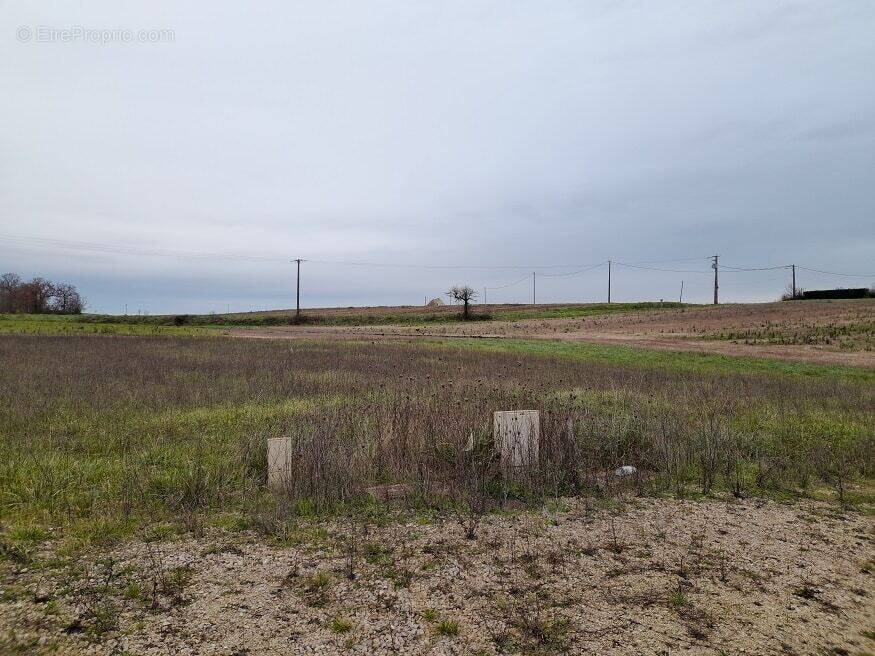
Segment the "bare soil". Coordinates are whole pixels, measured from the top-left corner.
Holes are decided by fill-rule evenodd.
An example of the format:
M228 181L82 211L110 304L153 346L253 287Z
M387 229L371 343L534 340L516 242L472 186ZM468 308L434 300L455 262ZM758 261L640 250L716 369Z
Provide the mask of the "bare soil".
M311 308L307 308L303 311L327 319L364 316L372 317L377 316L442 316L459 315L461 311L461 305L449 303L443 305L389 306L362 306ZM478 303L471 306L475 312L496 313L533 310L533 306L529 304L484 304ZM272 316L289 317L297 314L295 309L281 309L238 313L231 313L225 316L240 318L251 317L267 317ZM558 310L581 307L587 305L579 303L560 303L556 304L538 304L537 309L541 311Z
M759 500L706 502L630 499L622 507L595 509L592 500L567 500L559 510L491 515L484 519L474 540L466 540L458 523L450 519L429 523L410 521L379 526L334 521L304 528L296 546L272 546L254 534L226 533L159 543L133 542L103 554L99 562L82 555L77 563L78 578L65 580L21 567L12 578L23 595L0 597L0 636L13 630L19 645L33 637L33 649L58 649L52 653L172 655L289 654L676 654L863 654L875 650L875 577L875 523L871 517L817 502L779 503ZM88 633L98 603L117 609L98 637ZM350 544L354 544L353 579L348 578ZM172 587L152 585L158 579L177 581Z
M816 344L806 343L812 331L830 329L841 332L843 327L875 327L875 300L854 301L812 301L789 303L743 304L630 312L576 318L530 319L515 321L484 321L422 326L287 326L251 329L243 328L225 331L234 336L263 338L344 339L356 338L381 339L452 338L456 337L538 339L629 345L656 349L773 358L795 361L856 366L875 368L875 351L870 344L872 331L864 333L865 337L849 344L830 343L828 339ZM749 331L753 339L727 339L726 335L738 331ZM759 335L769 335L772 339L755 339ZM774 343L778 338L785 343Z

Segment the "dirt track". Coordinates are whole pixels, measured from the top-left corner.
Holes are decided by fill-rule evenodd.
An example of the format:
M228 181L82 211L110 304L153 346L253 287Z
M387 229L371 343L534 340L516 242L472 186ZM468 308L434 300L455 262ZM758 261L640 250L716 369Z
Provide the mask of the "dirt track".
M754 304L624 313L567 319L534 319L414 326L293 326L229 329L227 333L237 337L297 339L373 339L470 338L504 338L572 341L631 346L670 351L687 351L735 356L757 357L826 364L836 364L875 368L875 350L848 350L825 344L790 344L756 343L751 340L712 339L720 333L731 331L749 331L791 336L813 330L875 323L875 301L852 301L848 302L830 302Z

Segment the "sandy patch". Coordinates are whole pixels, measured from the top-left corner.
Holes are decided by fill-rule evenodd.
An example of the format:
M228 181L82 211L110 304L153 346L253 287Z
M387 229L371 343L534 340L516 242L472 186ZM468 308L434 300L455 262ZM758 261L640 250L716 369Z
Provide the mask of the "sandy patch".
M115 600L121 609L118 626L91 643L75 622L88 626L86 589L106 583L108 566L83 559L87 576L67 589L32 572L18 573L18 582L31 591L25 598L0 604L0 629L36 634L74 653L115 654L462 654L535 653L652 654L858 654L875 649L875 642L862 632L875 630L875 580L872 572L875 544L872 518L816 503L780 504L766 501L694 502L635 499L620 511L596 510L584 500L570 500L561 511L486 517L475 540L465 540L457 522L403 523L383 527L326 523L296 546L280 548L240 533L161 543L133 543L114 550L104 601L139 579L146 588L143 598ZM179 587L152 596L147 581L173 571L184 571ZM351 534L355 536L354 579L348 579L349 551L345 544ZM49 598L62 609L55 617L44 612ZM33 589L40 584L42 604L34 601Z

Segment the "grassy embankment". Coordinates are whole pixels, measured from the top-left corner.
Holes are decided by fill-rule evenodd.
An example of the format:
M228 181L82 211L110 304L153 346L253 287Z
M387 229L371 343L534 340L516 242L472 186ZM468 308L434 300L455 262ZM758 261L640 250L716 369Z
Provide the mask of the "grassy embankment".
M421 307L397 308L324 309L307 310L298 319L293 311L197 315L96 315L88 314L68 316L46 315L0 315L0 333L64 334L69 333L128 334L201 334L195 328L278 326L299 324L334 326L391 325L420 325L461 322L460 309L454 305L434 309ZM515 321L525 319L575 318L631 312L668 310L687 306L676 303L642 303L629 303L526 306L474 306L474 320Z
M171 322L167 324L156 322L125 322L123 317L105 317L106 320L94 321L92 315L10 314L0 314L0 335L9 334L54 335L116 335L210 335L209 328L184 325L178 326Z
M255 528L280 536L287 535L295 514L333 511L361 503L366 485L406 481L418 492L411 504L421 510L451 508L480 512L501 497L490 450L492 410L527 407L543 410L541 466L525 484L503 492L524 499L580 494L604 494L596 473L632 462L651 475L640 482L641 493L686 495L821 494L828 485L831 497L848 504L871 502L866 485L872 478L875 395L871 372L843 367L821 367L608 347L511 341L440 344L357 344L160 337L5 336L0 342L0 493L1 552L8 555L52 535L73 546L116 539L135 531L170 533L210 524ZM300 451L287 500L277 500L264 491L266 437L294 434ZM473 456L463 448L472 432L478 445Z
M583 362L598 362L608 364L659 368L679 373L722 374L767 374L853 381L868 384L875 384L875 370L843 365L815 364L774 359L679 351L658 350L619 345L603 345L584 342L570 342L539 340L478 338L474 339L456 339L439 343L444 345L495 352L568 358Z

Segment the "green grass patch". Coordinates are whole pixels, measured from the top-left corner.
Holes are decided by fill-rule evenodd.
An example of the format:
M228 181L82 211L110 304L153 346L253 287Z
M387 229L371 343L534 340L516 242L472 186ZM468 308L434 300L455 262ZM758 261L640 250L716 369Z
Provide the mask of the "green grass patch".
M347 633L352 630L353 626L352 621L344 617L334 617L328 624L329 629L334 633L339 634Z
M63 335L130 335L151 336L155 335L170 336L201 336L218 334L206 327L166 325L148 321L138 322L125 322L123 317L115 317L111 320L96 322L87 315L41 315L19 314L0 314L0 334Z
M39 448L24 449L10 442L0 446L0 520L13 523L8 537L39 539L39 522L68 524L67 532L82 544L110 542L137 529L147 514L151 521L168 516L167 511L205 510L237 506L250 489L258 486L266 468L265 435L277 434L286 420L338 402L336 398L327 397L243 403L151 411L116 408L107 412L62 411L49 416L34 427L39 435Z
M584 342L573 342L488 338L443 340L434 342L445 348L459 347L497 352L504 352L551 357L559 357L617 365L663 369L680 372L739 374L755 373L815 378L835 378L867 384L875 383L875 370L838 365L827 365L795 362L773 359L677 351L665 351L619 345L603 345Z
M577 318L646 311L655 311L684 308L693 306L676 302L637 302L635 303L597 303L541 308L534 306L527 308L523 307L519 309L498 311L493 313L494 320L514 321L528 319Z
M451 620L441 620L435 627L435 631L439 636L453 637L458 635L459 631L459 625L457 621Z

